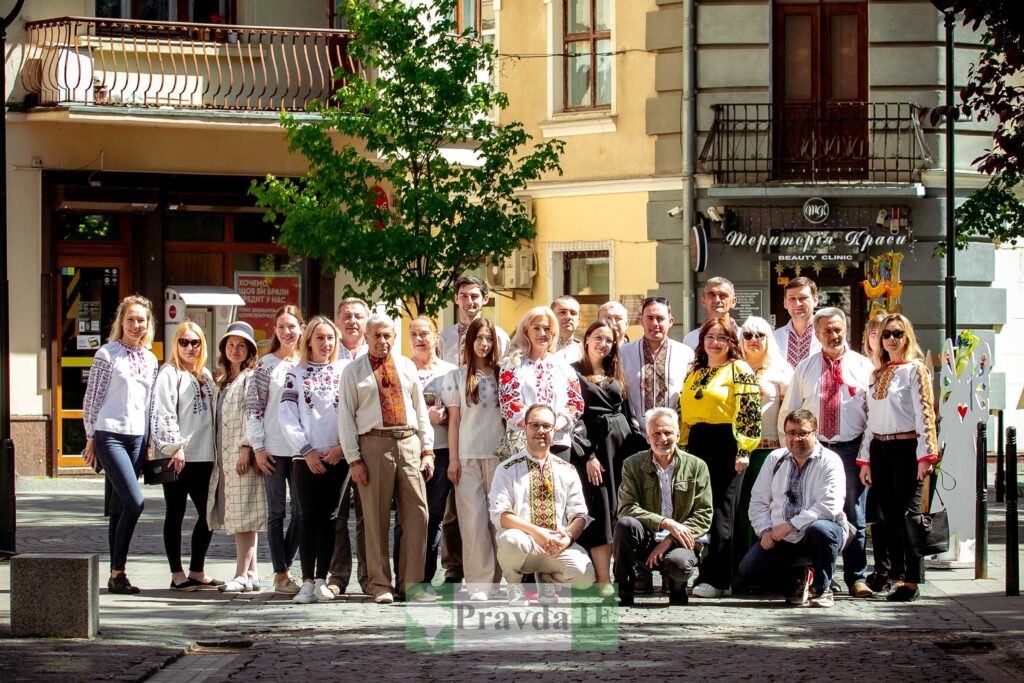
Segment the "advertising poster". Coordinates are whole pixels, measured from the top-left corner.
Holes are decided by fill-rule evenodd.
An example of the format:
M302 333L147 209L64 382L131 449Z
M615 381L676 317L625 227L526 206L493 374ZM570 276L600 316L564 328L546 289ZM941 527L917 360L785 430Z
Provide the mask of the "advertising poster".
M273 335L273 316L276 310L285 304L299 305L301 298L301 275L294 273L236 272L234 286L235 290L247 304L238 310L237 319L250 323L254 329L257 343L271 339Z

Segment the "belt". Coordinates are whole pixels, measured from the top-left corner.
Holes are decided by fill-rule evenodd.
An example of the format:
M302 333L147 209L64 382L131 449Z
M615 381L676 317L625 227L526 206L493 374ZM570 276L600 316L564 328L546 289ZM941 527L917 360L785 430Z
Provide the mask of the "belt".
M374 429L368 430L365 435L387 438L391 438L396 440L400 440L408 438L417 434L418 430L412 427L394 427L396 428Z
M843 441L828 441L821 439L818 440L822 445L830 447L834 447L843 446L855 443L859 441L860 437L854 439Z
M905 440L916 439L920 436L915 432L899 432L901 433L885 434L876 434L872 437L876 440L886 442L886 441Z

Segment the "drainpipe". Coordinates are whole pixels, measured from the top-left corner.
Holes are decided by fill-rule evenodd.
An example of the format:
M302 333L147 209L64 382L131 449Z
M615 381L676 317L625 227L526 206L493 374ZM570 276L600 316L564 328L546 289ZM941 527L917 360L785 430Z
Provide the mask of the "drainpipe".
M682 249L681 257L686 265L683 270L683 289L685 294L680 312L680 322L687 332L695 326L694 305L694 278L690 258L692 226L696 220L695 199L696 100L695 95L696 71L696 0L684 0L683 11L682 61L681 126L682 154L681 165L682 189L681 216L683 220Z

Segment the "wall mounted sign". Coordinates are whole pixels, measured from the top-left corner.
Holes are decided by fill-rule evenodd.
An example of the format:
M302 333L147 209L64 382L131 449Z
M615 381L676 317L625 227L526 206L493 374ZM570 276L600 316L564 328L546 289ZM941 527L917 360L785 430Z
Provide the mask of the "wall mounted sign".
M237 319L250 323L254 329L257 342L267 339L272 339L274 323L273 317L278 308L286 304L299 305L301 300L301 276L297 273L267 272L235 272L234 289L246 302L245 306L238 308Z
M827 201L819 197L811 197L803 204L803 215L805 220L814 225L819 225L828 219L830 209Z
M736 304L729 315L742 324L749 316L755 316L768 319L764 305L764 290L757 288L744 288L736 287L735 292Z

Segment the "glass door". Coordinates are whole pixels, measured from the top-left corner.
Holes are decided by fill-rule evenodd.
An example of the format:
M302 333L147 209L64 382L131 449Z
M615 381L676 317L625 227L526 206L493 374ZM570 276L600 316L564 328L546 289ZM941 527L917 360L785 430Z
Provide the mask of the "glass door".
M58 260L56 318L59 326L56 337L58 352L54 385L56 402L55 423L58 468L85 467L85 462L81 455L86 441L83 419L83 401L93 356L106 341L120 301L127 293L127 259L116 257L61 256Z

